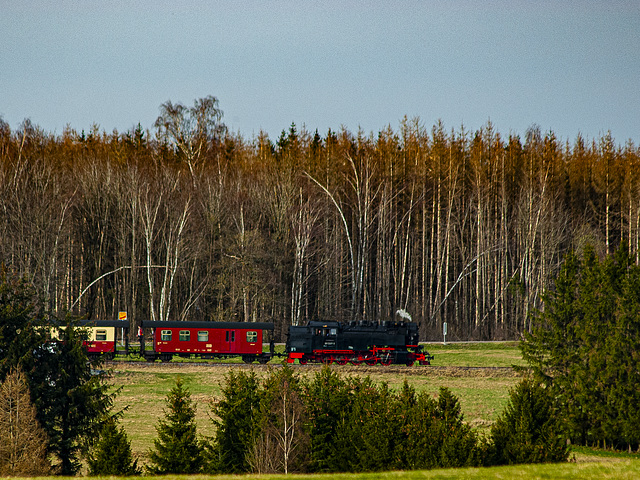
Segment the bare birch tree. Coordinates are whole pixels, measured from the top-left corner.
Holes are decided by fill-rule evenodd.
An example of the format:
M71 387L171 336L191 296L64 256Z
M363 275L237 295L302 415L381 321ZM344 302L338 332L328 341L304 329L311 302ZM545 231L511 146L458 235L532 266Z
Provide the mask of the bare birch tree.
M309 276L307 260L309 255L309 249L313 236L313 230L320 217L320 210L313 206L311 199L304 199L302 190L300 190L299 197L299 204L290 210L290 219L294 245L294 265L291 289L291 321L292 325L301 325L303 309L303 300L306 281Z
M271 385L271 395L270 402L261 431L255 441L254 446L250 454L249 462L256 473L290 473L303 470L307 458L310 439L305 429L304 423L306 419L305 406L299 394L292 385L290 376L286 372L277 374L271 380L277 382Z
M195 183L196 170L211 142L219 139L227 129L221 121L223 113L218 106L218 99L212 95L194 101L194 107L187 107L180 103L174 104L170 101L163 103L160 108L161 113L154 125L157 129L159 137L174 147L187 164L192 178Z
M172 297L177 273L183 264L182 251L185 240L183 234L189 220L192 206L190 197L184 198L178 194L180 189L179 179L167 184L168 189L153 193L153 186L147 185L140 193L139 201L143 234L146 250L146 265L150 315L152 320L165 321L171 319ZM156 264L162 264L164 267L158 279L153 269Z

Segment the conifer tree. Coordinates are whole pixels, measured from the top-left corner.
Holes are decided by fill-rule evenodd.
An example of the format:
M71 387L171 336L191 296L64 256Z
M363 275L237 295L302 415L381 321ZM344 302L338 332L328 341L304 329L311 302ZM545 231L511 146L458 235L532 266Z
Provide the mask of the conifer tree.
M165 415L165 420L160 420L156 430L159 437L153 441L155 449L150 451L149 457L152 464L146 468L150 474L167 474L198 473L202 470L204 461L202 445L197 436L195 419L196 409L192 402L190 392L184 385L182 379L178 376L176 383L167 396Z
M114 417L110 417L106 421L101 431L100 438L91 454L88 458L89 476L105 476L109 475L120 476L130 476L141 474L136 461L132 455L130 442L123 428L118 426L117 421Z
M477 465L480 460L476 436L469 425L464 422L464 418L458 398L453 395L449 389L441 387L439 393L436 410L436 415L438 419L435 436L440 438L438 458L439 466L448 468Z
M59 333L59 341L52 341L41 348L37 361L30 373L32 396L38 409L39 418L50 439L50 451L58 457L60 473L64 475L75 475L81 467L81 457L87 450L98 436L101 428L100 420L107 414L113 403L113 398L116 393L108 394L109 387L103 374L94 375L83 344L84 334L70 321Z
M554 407L551 395L542 385L529 379L524 379L511 390L509 404L492 427L490 437L492 444L490 451L490 462L496 465L511 464L560 462L567 460L568 452L566 437L563 433L560 417Z
M350 410L352 405L351 396L351 388L353 381L347 381L326 365L304 386L304 390L310 422L311 460L311 470L319 472L326 472L345 471L350 451L344 449L341 440L344 430L349 423ZM350 443L350 439L345 439Z
M211 406L212 414L219 419L213 422L216 429L215 437L206 447L205 453L207 462L206 470L210 473L241 473L250 471L249 456L253 443L260 416L260 404L261 394L260 383L254 373L236 372L230 371L225 379L226 383L222 387L222 399Z
M601 261L591 246L584 249L582 260L572 253L566 257L554 288L544 295L545 308L534 317L534 328L521 345L524 357L533 371L535 379L545 384L557 399L567 433L574 443L607 445L619 448L634 449L640 444L637 425L640 397L637 390L638 351L640 299L638 292L640 270L624 246Z

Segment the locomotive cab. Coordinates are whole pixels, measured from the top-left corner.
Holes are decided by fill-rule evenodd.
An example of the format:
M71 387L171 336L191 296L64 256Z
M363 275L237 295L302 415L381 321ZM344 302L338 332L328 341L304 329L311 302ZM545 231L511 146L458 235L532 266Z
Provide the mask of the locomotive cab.
M337 345L340 324L334 321L328 322L311 321L305 326L291 326L289 330L289 334L287 342L287 352L298 352L310 354L315 350L326 349L335 349Z

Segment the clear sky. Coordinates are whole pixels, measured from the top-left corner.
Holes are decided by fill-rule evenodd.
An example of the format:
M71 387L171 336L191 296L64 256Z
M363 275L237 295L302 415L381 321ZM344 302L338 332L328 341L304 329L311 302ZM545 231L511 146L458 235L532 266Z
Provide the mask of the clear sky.
M428 129L441 118L446 128L476 130L491 121L500 133L523 135L533 123L572 143L579 132L589 140L609 131L621 146L629 139L640 145L640 0L524 1L348 1L244 1L0 0L0 116L16 130L25 117L49 132L61 134L66 124L79 131L97 123L101 130L123 132L139 124L151 130L162 103L169 100L191 106L196 98L215 95L224 114L223 122L249 140L262 129L274 140L293 123L325 135L329 128L375 133L389 125L396 131L403 116L419 117Z

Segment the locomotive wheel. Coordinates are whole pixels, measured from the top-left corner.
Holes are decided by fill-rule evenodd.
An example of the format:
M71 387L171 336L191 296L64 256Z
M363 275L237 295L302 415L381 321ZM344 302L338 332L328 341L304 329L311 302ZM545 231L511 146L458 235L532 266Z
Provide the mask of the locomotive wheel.
M414 360L407 360L406 363L406 365L410 367L414 365Z
M357 359L351 359L351 364L356 366L361 364L363 362Z
M334 357L332 355L328 355L322 359L322 362L327 365L331 365L334 361Z
M391 358L393 357L389 356L382 360L381 359L381 364L385 366L387 366L391 364L393 359Z
M299 361L300 365L306 365L308 362L309 361L305 358L300 358Z
M348 358L346 357L339 357L336 361L337 364L340 365L346 365L348 362Z
M370 366L372 366L376 365L379 359L376 357L371 357L373 358L369 358L365 359L365 363Z

